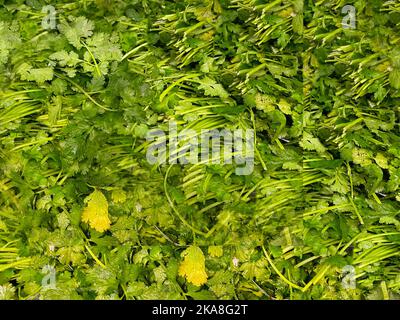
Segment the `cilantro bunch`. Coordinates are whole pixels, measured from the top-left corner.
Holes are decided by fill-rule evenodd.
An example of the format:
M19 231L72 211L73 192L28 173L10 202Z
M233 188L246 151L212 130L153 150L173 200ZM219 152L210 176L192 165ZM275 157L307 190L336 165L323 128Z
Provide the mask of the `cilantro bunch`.
M9 299L398 299L400 292L399 256L400 240L400 143L399 128L400 58L399 43L400 7L394 1L284 0L197 0L67 1L0 1L0 298ZM176 122L179 130L255 130L255 166L251 176L236 175L236 164L180 164L150 165L145 156L152 144L145 138L152 129L168 130L169 122ZM356 13L355 29L343 27L343 6L352 4Z

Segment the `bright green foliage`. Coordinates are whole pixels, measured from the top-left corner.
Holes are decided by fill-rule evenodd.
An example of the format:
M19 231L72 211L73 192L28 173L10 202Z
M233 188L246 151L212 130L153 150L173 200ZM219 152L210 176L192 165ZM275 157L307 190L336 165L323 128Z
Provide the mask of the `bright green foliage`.
M281 0L234 0L52 1L57 17L55 29L43 29L42 20L47 18L41 10L49 1L0 1L0 299L389 299L400 298L400 125L400 5L397 1ZM186 129L255 129L255 166L251 176L236 175L236 164L149 165L145 155L150 145L145 136L152 129L168 130L169 120L177 122L179 131ZM356 29L342 28L342 8L347 3L356 7ZM55 267L55 288L42 285L48 275L45 266ZM345 269L354 267L356 287L347 288Z

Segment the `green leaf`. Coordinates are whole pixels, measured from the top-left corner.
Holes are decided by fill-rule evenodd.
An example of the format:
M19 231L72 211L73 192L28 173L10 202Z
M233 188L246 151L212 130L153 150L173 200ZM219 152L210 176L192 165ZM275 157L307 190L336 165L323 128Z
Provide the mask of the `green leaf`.
M69 23L64 20L58 25L58 28L62 34L66 37L70 44L71 44L78 49L82 48L81 40L90 37L93 33L94 26L93 22L89 20L82 16L77 17L72 17Z
M30 64L26 63L22 63L19 67L17 71L21 78L21 80L35 81L39 84L43 84L45 81L49 81L53 79L54 74L52 68L47 67L41 68L33 68Z
M218 96L221 98L228 98L229 96L228 92L227 92L221 84L219 84L214 80L208 77L206 77L201 80L199 80L200 85L198 87L199 89L204 90L205 95L210 96Z
M390 72L389 77L389 81L391 86L395 89L400 89L400 68L395 68Z

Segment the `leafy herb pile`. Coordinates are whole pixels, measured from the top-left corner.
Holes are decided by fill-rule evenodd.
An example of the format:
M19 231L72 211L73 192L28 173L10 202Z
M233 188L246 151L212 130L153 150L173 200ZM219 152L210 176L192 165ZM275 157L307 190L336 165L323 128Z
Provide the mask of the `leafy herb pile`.
M0 298L11 299L395 299L400 297L400 137L399 133L400 89L400 5L398 1L364 0L351 1L333 0L308 1L298 0L135 0L127 1L93 0L72 1L16 0L0 3ZM235 175L235 164L149 165L145 155L151 143L145 139L150 129L168 130L168 122L175 121L180 129L254 129L256 133L254 173L246 176ZM351 3L356 9L356 29L342 28L342 7ZM46 5L55 7L55 28L45 28L51 21Z

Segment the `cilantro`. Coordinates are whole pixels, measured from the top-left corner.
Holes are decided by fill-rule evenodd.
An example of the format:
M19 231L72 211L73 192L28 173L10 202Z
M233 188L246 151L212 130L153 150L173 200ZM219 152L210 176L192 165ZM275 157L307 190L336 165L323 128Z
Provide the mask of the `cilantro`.
M342 3L322 0L317 3L299 0L171 1L110 1L52 2L57 14L54 28L46 29L40 1L3 1L0 5L0 199L0 299L340 299L399 298L400 290L398 273L400 237L400 163L399 110L400 97L399 4L395 1L352 1L357 13L355 28L343 28ZM178 131L254 129L254 169L247 177L236 174L239 164L150 164L145 156L153 144L145 138L154 129L168 131L170 121L176 122ZM356 274L356 289L346 290L345 273L352 266ZM56 287L42 285L43 279L52 282L48 270L56 270ZM185 148L183 140L177 147Z

